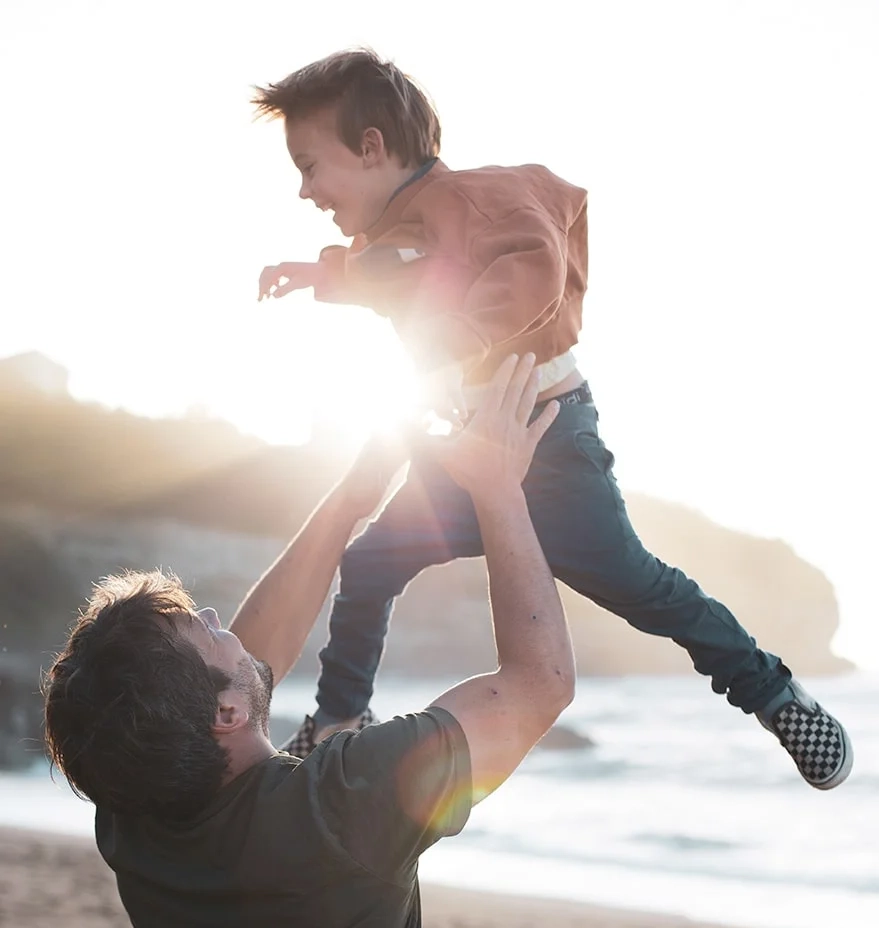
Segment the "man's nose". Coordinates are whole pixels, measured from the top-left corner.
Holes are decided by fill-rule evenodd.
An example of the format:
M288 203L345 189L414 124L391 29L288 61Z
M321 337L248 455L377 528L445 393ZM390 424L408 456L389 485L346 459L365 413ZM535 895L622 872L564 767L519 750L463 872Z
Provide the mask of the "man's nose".
M215 609L211 607L207 607L198 611L199 616L205 620L208 624L217 629L221 628L221 624L217 613Z

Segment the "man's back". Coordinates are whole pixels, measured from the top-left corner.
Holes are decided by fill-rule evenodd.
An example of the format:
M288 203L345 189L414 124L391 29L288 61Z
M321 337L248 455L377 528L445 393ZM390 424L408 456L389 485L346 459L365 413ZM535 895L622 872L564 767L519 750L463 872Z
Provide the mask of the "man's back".
M286 924L330 928L354 925L411 928L421 925L417 872L418 855L443 835L457 833L465 823L470 806L470 768L466 740L454 718L440 708L395 719L356 735L347 731L327 741L304 761L280 753L256 765L222 789L202 815L185 824L163 824L147 819L120 817L98 810L95 827L100 852L116 873L120 895L135 926L278 926Z

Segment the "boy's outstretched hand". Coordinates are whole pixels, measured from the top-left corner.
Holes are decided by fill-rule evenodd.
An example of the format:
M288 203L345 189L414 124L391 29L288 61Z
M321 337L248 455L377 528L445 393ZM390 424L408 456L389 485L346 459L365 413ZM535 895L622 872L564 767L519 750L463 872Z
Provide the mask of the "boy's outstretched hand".
M519 360L514 354L505 360L492 379L482 404L463 430L449 438L437 439L436 456L451 477L474 497L484 498L496 492L503 493L521 485L531 463L537 444L555 419L560 407L557 402L550 401L535 420L529 424L539 391L538 378L534 371L534 354L527 354Z
M271 297L279 298L293 291L314 286L319 281L320 265L316 262L286 262L275 266L266 266L260 275L258 301Z

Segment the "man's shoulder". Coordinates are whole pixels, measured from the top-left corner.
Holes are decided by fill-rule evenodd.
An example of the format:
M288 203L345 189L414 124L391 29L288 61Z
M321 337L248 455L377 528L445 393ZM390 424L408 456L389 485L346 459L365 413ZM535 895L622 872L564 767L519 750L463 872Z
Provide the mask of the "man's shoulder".
M384 722L368 726L358 732L348 730L337 733L320 744L309 758L318 760L320 766L326 766L328 759L336 754L344 762L350 762L355 756L369 758L374 754L376 760L383 763L389 758L389 752L397 747L404 753L420 742L436 744L438 738L446 738L456 751L467 750L466 739L459 723L449 711L439 706L430 706L423 710L395 716ZM353 743L358 747L356 756L349 748Z
M216 825L225 829L227 820L236 818L241 807L259 810L283 794L284 801L288 801L291 788L306 788L307 766L303 760L283 752L277 752L269 757L253 765L218 790L205 804L204 809L185 822L190 835L201 833L208 834ZM146 820L120 815L105 807L96 807L96 830L99 840L104 833L114 834L120 831L140 834L144 829L161 836L174 837L179 833L180 823L173 820L166 821L153 818ZM259 797L256 803L252 802L254 794Z
M466 737L459 723L451 713L439 706L432 706L424 710L395 717L385 722L371 725L358 732L346 731L335 734L321 743L303 764L311 764L320 804L323 808L333 801L332 796L349 790L362 791L366 784L381 785L402 776L418 783L420 788L426 788L431 777L459 776L467 781L470 774L470 755Z

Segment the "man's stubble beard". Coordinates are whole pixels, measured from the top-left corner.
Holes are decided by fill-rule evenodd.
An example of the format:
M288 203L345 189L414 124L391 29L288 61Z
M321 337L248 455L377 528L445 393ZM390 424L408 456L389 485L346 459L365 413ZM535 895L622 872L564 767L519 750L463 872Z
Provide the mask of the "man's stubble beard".
M267 737L269 736L269 723L272 695L274 682L272 670L268 662L257 660L255 664L259 678L259 683L255 684L251 693L252 709L255 724L260 732Z

